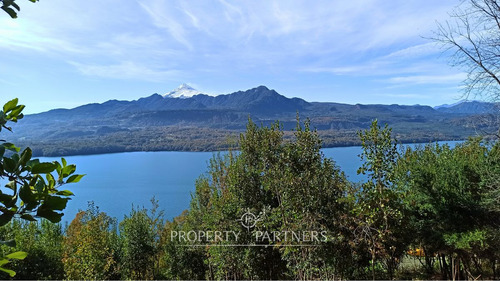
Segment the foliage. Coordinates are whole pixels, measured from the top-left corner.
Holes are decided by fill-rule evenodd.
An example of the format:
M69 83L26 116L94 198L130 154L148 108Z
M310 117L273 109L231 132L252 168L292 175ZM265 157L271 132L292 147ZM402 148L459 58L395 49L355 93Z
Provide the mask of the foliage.
M471 262L477 262L477 256L489 259L499 259L494 253L498 253L498 244L494 239L498 237L500 224L500 213L490 203L490 192L498 189L498 185L486 187L490 184L491 170L498 171L498 160L496 153L498 143L492 148L487 145L483 145L479 139L472 139L452 149L446 145L429 145L412 150L408 149L400 160L400 165L404 167L397 181L407 189L406 207L409 211L414 245L424 249L427 258L426 263L427 271L432 271L432 254L439 254L442 278L469 278L484 274L484 270L478 266L473 267ZM450 262L455 262L456 267L452 268ZM446 254L449 258L447 263L445 259Z
M118 253L117 244L116 221L100 211L90 202L87 210L79 212L69 226L66 232L63 243L63 260L66 278L74 280L105 279L119 279L117 268L118 261L114 255Z
M374 120L369 130L358 133L362 143L363 152L360 156L364 163L358 170L358 174L368 175L368 180L364 183L352 194L354 203L351 211L354 222L353 228L356 242L365 244L371 257L371 264L372 278L375 279L375 267L378 260L384 261L390 279L392 279L399 260L407 250L406 235L407 230L401 206L403 193L393 183L399 155L397 148L397 141L391 137L391 130L386 124L383 129L378 125L378 121Z
M17 18L17 12L21 11L19 5L14 1L16 0L0 0L1 6L0 8L5 12L12 18ZM28 0L31 2L35 3L39 0Z
M298 121L293 137L287 138L278 122L268 127L258 126L249 121L246 133L240 136L238 151L216 154L210 161L207 173L197 180L189 209L171 221L164 222L156 200L150 210L135 207L122 221L117 232L115 221L92 205L86 211L80 212L63 234L59 226L44 220L36 223L15 220L0 228L0 239L17 239L16 250L28 252L26 260L12 263L13 268L21 273L16 277L28 279L195 279L381 279L408 278L431 279L440 274L441 279L495 279L499 277L498 269L500 242L500 210L499 206L500 144L473 139L453 147L436 144L399 148L388 126L382 127L374 120L370 129L358 133L364 149L360 155L364 162L358 171L367 177L362 183L349 183L332 160L324 157L320 150L321 142L317 132L310 129L307 120L302 127ZM283 240L256 240L253 235L258 231L299 231L312 230L327 230L327 240L309 245L305 241ZM239 239L214 241L205 237L195 241L176 240L174 232L222 230L240 232ZM255 226L247 228L242 224L242 215L248 212L259 216Z
M24 260L14 261L11 266L16 273L15 279L26 280L32 279L41 280L60 280L64 278L64 270L62 260L62 246L63 232L60 224L54 224L47 220L43 220L31 222L22 220L14 220L9 223L0 229L0 239L14 239L16 242L15 250L26 252L28 254ZM11 249L3 245L3 251L7 253Z
M68 165L63 157L60 164L58 161L44 163L32 158L32 150L28 147L21 152L20 148L11 143L0 139L0 179L9 181L5 186L6 190L0 187L0 226L5 225L15 217L34 222L38 218L45 218L54 223L60 221L67 203L73 193L67 190L58 190L59 187L67 183L76 183L84 176L75 174L76 165ZM0 132L4 129L12 132L12 128L7 126L9 122L16 122L24 117L22 113L25 106L18 104L18 99L13 99L5 104L0 112ZM23 259L26 254L18 252L8 255L0 261L0 269L14 277L15 272L2 267L12 259ZM15 242L2 242L11 245L15 245ZM55 176L51 173L55 172Z
M158 202L152 199L152 208L150 212L145 208L137 209L133 207L129 216L126 216L120 224L121 260L122 278L136 280L153 280L159 278L159 272L155 271L158 267L156 264L161 258L160 243L160 238L163 225L162 212L158 212Z
M191 208L189 217L188 212L185 211L171 222L167 221L162 232L162 250L163 254L162 263L161 274L165 279L192 280L201 280L205 278L205 274L210 269L207 267L206 258L207 258L205 249L198 247L189 247L172 237L171 233L177 231L188 231L194 228L194 225L201 225L198 223L187 221L195 218L190 214L195 211Z
M193 230L199 229L233 231L242 233L236 244L243 245L256 245L252 247L241 247L223 246L227 244L234 244L234 241L204 242L208 243L206 248L187 247L171 247L168 256L178 261L190 256L205 257L206 266L200 266L198 272L205 271L205 277L211 279L272 279L295 278L306 279L330 276L341 276L342 272L336 269L335 264L341 260L339 250L335 247L341 238L339 222L334 219L342 213L343 205L339 199L343 196L347 182L332 160L324 158L320 151L320 141L317 133L310 130L308 121L302 129L298 122L292 141L285 141L279 122L268 127L258 127L249 120L246 133L240 137L240 153L230 152L223 156L217 156L212 159L207 177L203 177L198 180L190 211L183 217L173 222L169 227L176 229ZM252 235L257 231L293 231L298 232L308 230L327 230L329 241L318 247L295 247L298 241L256 241ZM249 212L260 215L261 219L252 230L244 228L239 221L243 213ZM185 276L176 275L168 278L180 278Z

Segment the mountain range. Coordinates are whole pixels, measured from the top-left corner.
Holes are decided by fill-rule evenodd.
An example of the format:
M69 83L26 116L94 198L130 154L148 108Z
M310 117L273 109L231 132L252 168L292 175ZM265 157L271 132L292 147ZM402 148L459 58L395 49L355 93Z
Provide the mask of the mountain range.
M373 104L369 105L357 104L353 105L329 102L311 102L298 98L288 98L264 86L224 95L213 96L205 94L183 83L179 88L164 95L156 94L133 101L110 100L101 104L89 104L71 109L56 109L37 114L28 115L13 127L15 133L8 139L33 148L36 155L43 156L104 153L125 151L178 150L194 151L226 149L238 142L238 136L245 128L249 117L258 124L267 125L277 120L281 122L287 136L296 125L296 118L299 113L301 120L309 118L313 127L317 129L326 147L352 145L358 145L357 131L368 128L373 119L378 119L381 124L386 123L393 128L395 136L403 142L424 142L440 140L459 140L478 133L487 133L498 128L497 114L498 104L475 101L466 101L450 106L435 107L416 105L391 105Z

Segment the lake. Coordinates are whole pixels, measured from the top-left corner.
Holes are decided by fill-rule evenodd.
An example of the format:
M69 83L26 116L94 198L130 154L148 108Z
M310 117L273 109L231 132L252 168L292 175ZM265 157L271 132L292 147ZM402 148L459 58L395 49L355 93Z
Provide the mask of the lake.
M137 152L65 157L69 163L77 164L77 173L86 175L79 183L66 185L61 188L71 190L76 195L68 202L63 221L71 221L79 210L85 210L90 200L104 212L120 220L131 211L132 205L150 207L150 200L153 196L159 201L160 207L165 213L165 218L171 219L189 207L192 192L194 191L196 179L207 171L208 162L215 152L169 152ZM364 177L355 173L361 164L359 156L362 147L339 147L322 149L325 156L334 159L337 164L345 173L351 181L361 181ZM61 159L42 157L41 161L51 161ZM452 146L460 142L447 142Z

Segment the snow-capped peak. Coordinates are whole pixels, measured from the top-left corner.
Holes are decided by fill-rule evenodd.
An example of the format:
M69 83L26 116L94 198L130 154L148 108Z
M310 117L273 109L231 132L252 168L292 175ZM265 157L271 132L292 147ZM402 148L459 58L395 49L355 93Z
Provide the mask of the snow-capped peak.
M180 99L188 98L203 93L199 91L184 83L179 86L179 87L172 91L162 96L165 98L182 98Z

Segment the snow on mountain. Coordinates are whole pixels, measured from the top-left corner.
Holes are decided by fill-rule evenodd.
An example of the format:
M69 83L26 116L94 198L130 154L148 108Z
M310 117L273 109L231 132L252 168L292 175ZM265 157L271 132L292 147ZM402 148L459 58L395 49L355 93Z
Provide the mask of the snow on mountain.
M199 91L184 83L179 86L179 87L172 91L171 91L162 96L165 98L180 98L182 99L189 98L196 95L203 94L203 93Z

